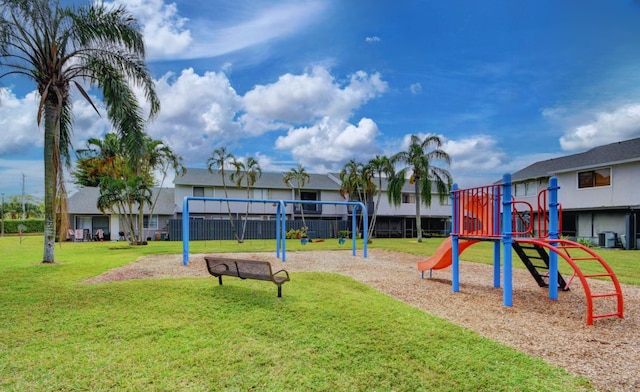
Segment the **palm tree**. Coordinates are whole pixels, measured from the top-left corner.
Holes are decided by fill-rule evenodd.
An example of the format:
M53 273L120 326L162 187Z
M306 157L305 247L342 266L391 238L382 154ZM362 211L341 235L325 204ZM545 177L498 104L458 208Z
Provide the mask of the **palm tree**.
M57 212L66 217L66 197L62 166L63 162L69 165L69 154L72 126L72 112L71 89L74 85L84 98L98 111L84 87L79 83L84 82L101 90L107 113L117 134L122 137L128 149L135 152L141 144L145 123L132 85L141 86L150 105L150 118L159 112L159 101L156 95L153 79L144 61L145 53L143 38L139 25L132 15L122 7L110 7L100 3L76 7L62 7L56 0L4 0L0 5L0 69L6 70L0 76L21 75L35 82L40 98L36 123L44 122L44 170L45 210L43 263L54 263L54 248ZM61 221L58 233L65 231L64 225L68 225L68 218Z
M223 187L225 196L228 200L228 194L226 184L226 177L225 166L229 164L233 165L237 161L234 155L226 150L226 147L222 147L213 151L211 156L207 159L207 167L210 173L214 173L213 168L217 167L222 179ZM236 240L240 241L232 216L229 200L226 202L228 214L233 233Z
M247 191L247 199L252 199L251 191L255 183L262 176L262 170L257 160L250 156L247 160L246 164L241 161L235 161L234 164L236 171L230 175L230 179L235 182L238 187L242 187L243 180ZM242 231L238 242L243 242L244 240L249 212L250 203L247 201L245 216L243 223Z
M350 201L358 201L368 205L369 197L376 191L376 187L372 180L374 174L370 166L351 159L343 168L340 173L340 178L341 182L340 189L341 195L346 199ZM366 229L368 235L371 231L371 226Z
M163 142L159 140L155 140L146 136L139 155L130 158L136 160L130 164L136 168L135 174L144 178L149 187L155 186L155 180L154 173L160 172L162 176L159 185L161 189L168 174L169 170L173 170L177 176L186 174L186 169L182 164L183 160L181 156L177 155ZM138 225L141 235L139 241L142 242L146 237L144 230L144 200L138 212ZM155 200L149 201L149 219L151 219L160 194L160 189L155 196Z
M100 184L100 195L97 201L97 206L104 214L108 211L116 211L121 218L128 241L132 244L143 244L144 237L141 235L142 229L141 223L137 223L137 215L131 212L138 210L141 215L145 204L152 204L152 192L144 177L140 176L136 176L124 179L104 177ZM136 227L140 227L140 231L136 231Z
M294 188L294 199L296 196L296 190L297 192L298 196L301 200L301 191L308 181L310 181L311 177L303 166L299 163L296 168L292 168L284 174L283 182L288 186ZM306 228L306 224L304 216L304 209L302 204L300 204L301 215L304 229ZM294 186L292 182L295 182L295 186ZM292 212L292 220L294 216Z
M418 242L422 242L422 234L420 206L423 202L427 208L431 205L432 188L435 184L441 203L448 197L452 184L452 178L448 170L433 165L431 161L438 160L443 161L449 166L451 157L441 149L442 141L437 135L431 135L422 140L416 135L411 135L409 149L394 155L391 159L392 164L405 164L404 168L396 172L389 180L388 198L390 203L394 205L400 205L402 201L402 189L410 172L409 182L414 185L416 212L416 223ZM426 150L433 146L431 151Z
M376 222L377 215L382 195L383 183L383 177L389 178L393 177L395 169L389 157L376 155L376 157L370 160L368 163L369 168L373 176L377 178L377 185L374 190L374 192L377 196L369 228L368 238L372 237Z
M124 177L124 171L127 167L123 160L125 159L125 153L122 151L123 147L121 142L117 135L113 133L109 133L104 136L104 139L95 138L91 138L86 141L86 148L76 150L76 169L71 172L77 184L84 186L95 187L99 186L100 182L103 177L120 178Z
M154 200L131 195L132 192L139 192L150 190L156 183L154 174L160 172L162 176L159 185L161 189L170 168L174 170L177 175L183 175L186 170L182 165L182 158L174 154L172 150L161 141L144 136L142 147L138 154L131 155L126 152L122 140L117 138L115 134L110 133L105 136L104 140L92 138L87 141L87 148L78 150L77 155L76 170L71 173L76 179L76 183L83 186L100 186L101 197L105 196L99 202L99 210L116 212L120 217L122 222L133 222L133 226L127 224L125 230L132 243L141 244L146 237L144 229L144 206L149 205L149 215L151 217L160 193L156 193ZM118 197L124 200L137 199L137 203L120 203Z

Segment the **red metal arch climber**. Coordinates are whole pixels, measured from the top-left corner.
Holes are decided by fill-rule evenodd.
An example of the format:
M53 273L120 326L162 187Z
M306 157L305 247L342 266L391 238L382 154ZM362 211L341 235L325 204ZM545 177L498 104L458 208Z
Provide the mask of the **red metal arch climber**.
M467 189L458 189L455 185L452 194L452 234L431 257L418 263L418 269L423 272L452 266L452 288L454 292L459 291L459 255L469 246L480 241L494 241L494 287L500 287L501 279L500 245L504 248L503 273L503 294L505 306L512 306L512 249L517 254L540 286L549 288L549 298L558 300L558 290L567 291L576 276L579 280L586 296L586 325L592 325L594 319L610 317L623 318L623 297L619 282L613 270L597 253L579 243L559 238L561 223L561 207L557 200L557 179L551 178L549 188L538 195L538 207L535 214L530 203L513 199L511 195L511 178L507 173L501 184ZM594 293L589 283L589 277L610 283L608 291ZM566 281L558 270L558 257L567 262L575 272ZM588 266L590 271L596 269L600 271L585 274L579 265ZM601 300L595 307L594 300ZM500 211L511 211L509 215Z
M608 264L595 252L589 248L573 241L561 239L537 238L519 238L515 240L514 247L529 244L536 248L545 248L550 252L554 252L565 260L572 268L574 272L570 279L566 283L560 287L563 290L568 290L571 283L576 276L579 278L585 293L587 310L586 311L587 325L592 325L594 319L617 316L623 319L623 298L621 288L618 280L614 272ZM612 286L609 291L602 293L594 293L591 288L587 278L599 278L610 282ZM596 262L605 270L602 272L586 274L580 269L579 264L587 262ZM594 313L594 299L600 299L613 298L615 303L604 304L603 308L608 309L597 314Z

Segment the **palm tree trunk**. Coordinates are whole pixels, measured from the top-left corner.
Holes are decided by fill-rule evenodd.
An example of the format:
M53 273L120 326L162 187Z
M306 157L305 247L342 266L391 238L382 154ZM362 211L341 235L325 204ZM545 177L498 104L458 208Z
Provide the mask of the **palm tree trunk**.
M244 218L243 223L241 235L239 241L240 243L244 242L244 240L246 232L246 228L249 214L250 204L248 201L246 204L246 209ZM250 189L248 186L247 191L247 199L250 199Z
M44 146L44 213L45 217L44 222L44 242L43 263L54 263L55 237L56 230L55 219L56 181L57 176L55 172L54 155L54 150L56 147L56 138L58 127L56 119L56 107L51 103L45 101Z
M382 193L381 188L382 190L382 184L383 183L379 182L378 187L378 192L377 199L375 203L374 209L371 220L368 234L368 238L371 239L372 235L373 235L376 223L378 211L378 208L380 204Z
M229 200L226 201L229 219L234 237L239 242L241 242L235 226L234 219L233 221ZM221 171L222 177L223 187L225 195L225 198L228 199L227 186L226 188L225 177L225 173Z
M420 209L421 205L420 182L420 178L416 176L414 184L415 190L416 213L416 222L417 236L417 240L420 244L422 242L422 238L421 217L421 213Z
M138 220L138 244L140 244L144 243L145 239L144 220L144 203L140 203L139 206L139 213L137 218ZM150 217L149 220L150 222Z
M306 227L306 224L304 214L304 204L301 203L300 206L301 214L301 218L303 223L303 227ZM301 190L299 187L298 192L301 201Z

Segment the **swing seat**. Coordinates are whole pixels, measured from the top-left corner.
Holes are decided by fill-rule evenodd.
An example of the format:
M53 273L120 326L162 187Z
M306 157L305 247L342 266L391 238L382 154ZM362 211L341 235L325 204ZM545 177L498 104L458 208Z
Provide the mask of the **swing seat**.
M265 261L253 260L233 259L210 256L206 256L205 259L207 264L207 268L210 274L218 278L220 286L222 283L222 275L237 277L243 279L252 279L257 280L270 281L277 285L278 289L278 297L281 297L281 288L282 284L290 280L288 272L284 270L280 270L276 272L272 272L272 268L270 263Z

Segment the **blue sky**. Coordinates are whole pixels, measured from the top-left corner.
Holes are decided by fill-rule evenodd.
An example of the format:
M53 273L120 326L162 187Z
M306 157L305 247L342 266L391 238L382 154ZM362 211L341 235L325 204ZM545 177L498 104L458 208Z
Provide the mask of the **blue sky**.
M199 2L188 1L136 0L121 1L138 19L144 27L149 66L157 83L162 106L160 116L146 129L152 137L163 140L184 158L187 167L203 167L214 149L224 146L239 158L256 157L265 171L287 170L301 162L309 172L337 171L350 159L366 161L378 154L390 155L405 149L409 135L440 134L453 161L449 169L460 187L484 185L539 160L579 152L606 143L640 137L640 3L632 0L459 0L455 1L309 0L230 0ZM27 194L42 196L42 131L35 126L37 98L32 84L24 79L0 78L0 192L19 195L24 172ZM74 148L82 148L89 137L101 137L111 128L77 95L74 105Z

